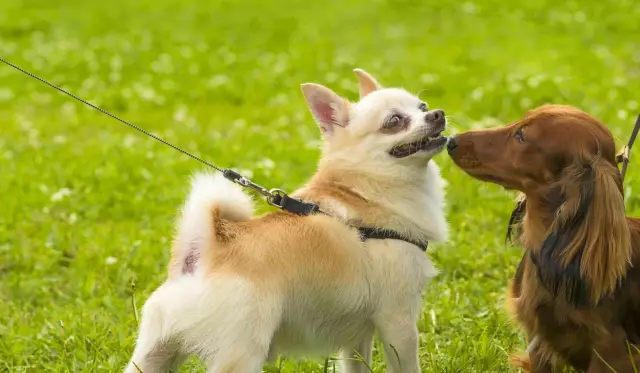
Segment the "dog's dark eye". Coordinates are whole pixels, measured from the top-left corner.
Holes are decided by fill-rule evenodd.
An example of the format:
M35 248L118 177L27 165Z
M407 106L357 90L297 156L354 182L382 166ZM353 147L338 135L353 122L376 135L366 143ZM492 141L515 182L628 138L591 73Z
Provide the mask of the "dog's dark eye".
M518 129L517 129L515 133L514 132L514 137L518 142L523 143L525 142L524 131L522 127Z
M421 103L418 107L419 110L423 112L427 112L428 110L428 108L426 104L425 103Z
M393 128L400 125L403 121L403 118L399 115L395 114L389 118L385 125L386 128Z
M406 118L399 114L395 114L390 116L383 125L381 129L382 132L390 134L396 133L402 131L406 127L407 123Z

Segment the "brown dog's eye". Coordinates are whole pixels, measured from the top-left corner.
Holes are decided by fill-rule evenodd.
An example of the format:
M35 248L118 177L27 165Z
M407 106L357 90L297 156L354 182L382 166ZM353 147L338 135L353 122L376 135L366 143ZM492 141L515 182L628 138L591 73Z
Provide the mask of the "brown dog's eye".
M518 128L514 134L514 136L518 142L523 143L525 142L525 140L523 128Z

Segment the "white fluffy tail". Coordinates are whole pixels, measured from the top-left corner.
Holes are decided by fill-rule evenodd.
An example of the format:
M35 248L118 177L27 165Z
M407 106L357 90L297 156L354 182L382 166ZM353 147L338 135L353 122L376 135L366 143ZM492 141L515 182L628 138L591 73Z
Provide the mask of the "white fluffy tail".
M249 196L243 192L240 186L228 180L221 174L200 173L193 176L191 191L182 209L177 226L177 232L173 247L172 258L172 264L170 270L171 275L182 273L192 273L195 269L199 258L206 245L213 242L215 233L215 224L214 217L231 221L247 221L252 217L254 210L253 202Z

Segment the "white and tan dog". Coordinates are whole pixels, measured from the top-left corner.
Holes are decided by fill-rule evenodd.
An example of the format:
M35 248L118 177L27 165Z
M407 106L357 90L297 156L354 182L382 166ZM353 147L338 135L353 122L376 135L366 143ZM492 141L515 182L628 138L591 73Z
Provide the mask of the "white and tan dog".
M442 241L447 239L447 224L444 214L444 183L432 158L442 150L447 140L441 134L447 124L442 110L429 110L417 97L401 89L383 88L365 71L355 70L360 82L360 102L353 104L321 85L303 83L302 91L325 138L318 173L293 196L317 203L325 214L300 216L285 212L273 212L254 218L252 201L236 185L220 176L200 175L195 178L178 224L168 279L150 297L144 305L138 340L126 373L170 372L190 354L197 354L208 367L208 372L259 372L263 363L277 355L322 355L341 350L345 372L366 372L368 367L353 358L355 351L370 362L374 329L384 343L388 372L419 372L417 319L420 313L423 288L436 271L428 256L415 245L400 239L361 239L355 227L373 227L393 230L414 241Z

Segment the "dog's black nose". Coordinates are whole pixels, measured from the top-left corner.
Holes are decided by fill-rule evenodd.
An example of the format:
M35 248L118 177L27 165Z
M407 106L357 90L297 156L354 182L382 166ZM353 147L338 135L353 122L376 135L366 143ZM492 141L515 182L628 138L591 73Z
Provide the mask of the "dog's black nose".
M428 122L437 123L444 122L445 118L445 114L443 110L438 109L436 110L432 110L426 113L425 120Z
M456 140L454 136L452 136L448 138L447 145L447 150L449 154L452 154L456 150L458 146Z

